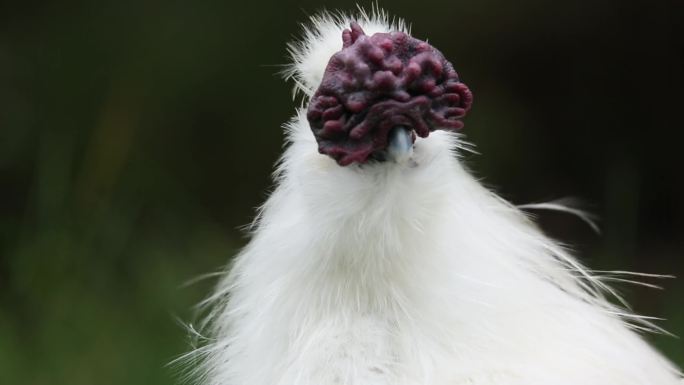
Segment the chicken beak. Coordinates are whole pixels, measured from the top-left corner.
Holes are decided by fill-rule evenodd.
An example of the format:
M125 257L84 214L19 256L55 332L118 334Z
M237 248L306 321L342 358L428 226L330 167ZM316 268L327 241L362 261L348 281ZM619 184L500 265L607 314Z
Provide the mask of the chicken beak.
M389 159L397 163L404 163L411 158L413 151L413 140L412 131L408 128L404 126L395 126L390 132L388 138L387 154Z

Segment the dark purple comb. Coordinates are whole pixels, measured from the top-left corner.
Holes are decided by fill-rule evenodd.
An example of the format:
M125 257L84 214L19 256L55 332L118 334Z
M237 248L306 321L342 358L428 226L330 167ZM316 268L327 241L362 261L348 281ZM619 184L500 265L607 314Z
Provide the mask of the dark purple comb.
M375 153L383 151L387 147L388 133L393 127L402 126L412 129L415 135L426 138L430 132L438 129L457 130L464 126L461 120L472 105L472 95L467 86L460 81L453 67L440 52L426 42L414 38L402 32L382 33L367 36L357 23L351 22L351 28L343 31L343 49L332 56L325 71L321 84L312 98L308 108L307 116L312 130L318 142L320 153L329 155L344 167L354 162L364 163Z

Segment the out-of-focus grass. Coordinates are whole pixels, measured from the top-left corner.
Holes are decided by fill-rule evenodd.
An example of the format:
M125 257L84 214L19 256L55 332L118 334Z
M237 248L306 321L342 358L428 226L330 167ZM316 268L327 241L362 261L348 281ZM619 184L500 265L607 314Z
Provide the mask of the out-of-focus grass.
M129 223L86 225L59 223L35 236L29 236L12 250L9 259L11 263L6 273L9 281L3 283L3 306L0 321L0 370L4 384L153 384L172 383L171 370L164 365L189 348L184 339L185 331L175 320L192 321L191 306L210 290L207 282L181 288L183 282L199 274L219 268L234 249L227 243L224 235L208 224L179 235L178 228L159 229L147 234L134 234Z

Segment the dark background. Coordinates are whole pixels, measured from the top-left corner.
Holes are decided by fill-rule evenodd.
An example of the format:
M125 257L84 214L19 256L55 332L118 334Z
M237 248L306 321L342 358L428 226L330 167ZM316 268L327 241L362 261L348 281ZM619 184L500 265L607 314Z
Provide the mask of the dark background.
M163 365L188 348L184 331L176 319L192 321L192 306L211 290L212 279L184 287L183 283L201 274L218 270L246 240L237 227L247 223L271 186L269 175L282 147L281 125L295 112L290 87L274 75L286 61L285 43L300 32L298 24L323 7L317 2L146 1L107 0L90 3L65 1L0 3L0 383L8 385L172 384L173 370ZM575 246L583 261L593 268L627 270L684 276L684 187L682 167L684 16L681 0L521 1L386 1L387 10L411 21L414 36L429 40L451 60L476 97L464 131L482 154L467 157L468 165L491 186L516 204L573 196L582 199L601 219L602 235L596 235L576 218L558 214L540 214L541 223L551 235ZM684 279L647 281L665 286L665 292L618 285L638 312L669 319L659 324L675 334L684 335ZM656 335L653 341L680 365L684 364L684 344L678 339ZM329 1L327 8L353 10L351 4Z

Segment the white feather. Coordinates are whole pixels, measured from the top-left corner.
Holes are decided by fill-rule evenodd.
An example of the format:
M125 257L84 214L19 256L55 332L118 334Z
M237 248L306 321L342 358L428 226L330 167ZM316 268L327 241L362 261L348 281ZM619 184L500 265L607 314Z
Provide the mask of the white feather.
M484 188L464 168L455 153L466 144L453 134L437 132L416 141L412 164L386 163L341 167L319 152L302 108L287 126L288 145L274 175L278 186L262 208L253 226L252 240L239 255L206 304L211 310L204 328L209 341L188 356L199 364L194 374L205 385L459 384L488 385L672 385L679 382L678 370L631 330L652 327L647 318L636 316L611 304L603 295L611 289L581 265L559 245L545 236L520 210ZM290 46L294 64L289 74L296 81L296 88L310 96L317 87L330 56L341 48L341 32L352 18L343 15L315 17L302 42ZM391 25L384 13L360 16L360 25L369 33L407 28L401 20Z

